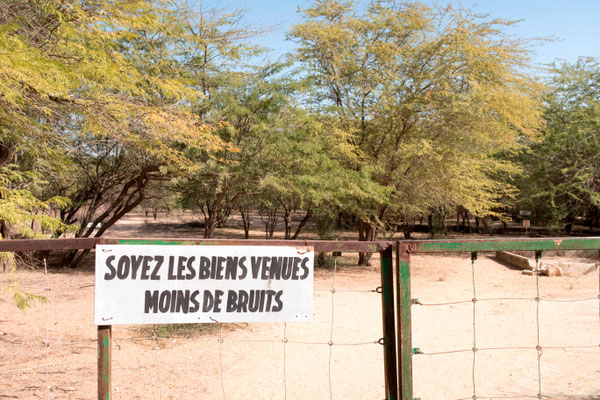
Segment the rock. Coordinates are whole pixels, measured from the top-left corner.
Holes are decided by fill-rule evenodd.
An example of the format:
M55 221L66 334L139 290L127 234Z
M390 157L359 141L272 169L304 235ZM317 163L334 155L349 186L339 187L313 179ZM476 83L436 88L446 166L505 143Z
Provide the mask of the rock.
M522 270L522 274L526 275L530 275L532 276L534 275L534 271L525 269L526 270Z
M593 272L597 272L600 268L600 263L596 263L588 267L589 268L582 273L585 275Z
M562 268L558 265L550 264L543 264L540 271L540 274L543 275L550 277L559 276L564 276Z

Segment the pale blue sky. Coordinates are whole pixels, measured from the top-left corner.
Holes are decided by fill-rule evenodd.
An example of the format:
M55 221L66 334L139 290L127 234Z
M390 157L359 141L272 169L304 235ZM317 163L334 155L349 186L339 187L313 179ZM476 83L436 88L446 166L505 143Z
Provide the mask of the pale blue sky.
M556 59L564 59L572 63L580 56L589 56L600 58L600 0L483 0L477 1L466 0L462 1L464 7L470 8L479 13L491 13L492 16L506 19L523 20L509 32L524 38L538 37L555 37L557 41L534 48L533 62L540 64L549 63ZM226 10L241 7L249 10L247 23L278 26L269 35L258 39L260 43L272 49L271 58L276 58L280 55L293 49L293 43L285 42L285 33L291 25L301 21L296 11L298 7L305 8L312 2L306 0L202 0L205 7L215 6ZM425 0L424 3L433 4L434 0ZM440 5L448 1L438 1Z

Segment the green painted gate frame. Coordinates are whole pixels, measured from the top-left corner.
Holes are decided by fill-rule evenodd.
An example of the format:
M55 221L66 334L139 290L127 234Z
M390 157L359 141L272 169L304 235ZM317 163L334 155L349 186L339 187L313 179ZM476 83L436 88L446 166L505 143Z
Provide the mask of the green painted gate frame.
M468 253L506 251L534 251L579 250L600 250L600 237L570 238L529 238L456 240L404 240L396 242L396 253L397 257L396 270L396 314L398 345L397 361L399 394L398 400L413 400L412 357L413 353L411 333L411 309L412 303L410 277L410 254L427 253Z

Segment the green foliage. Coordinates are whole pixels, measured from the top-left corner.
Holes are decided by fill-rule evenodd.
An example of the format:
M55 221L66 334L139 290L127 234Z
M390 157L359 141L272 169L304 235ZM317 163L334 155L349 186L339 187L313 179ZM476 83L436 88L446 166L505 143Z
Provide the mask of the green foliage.
M464 9L428 7L419 3L383 1L372 1L363 14L350 2L322 0L303 11L304 21L292 29L290 35L299 45L297 53L315 86L314 101L326 117L327 131L345 138L345 170L362 172L353 175L355 188L344 206L374 228L437 209L463 205L477 215L488 215L515 191L510 185L497 179L499 175L518 172L514 165L494 157L498 152L519 149L521 139L535 136L541 121L535 98L538 86L522 72L527 64L527 53L522 42L505 37L504 32L513 22L477 16Z
M37 203L31 187L20 188L3 198L3 218L12 225L15 218L25 219L24 209L56 237L77 222L85 228L90 222L94 227L77 231L77 236L90 236L99 223L104 225L96 234L100 234L144 199L144 190L149 181L194 166L183 150L194 148L209 152L223 149L223 144L194 112L205 96L196 88L201 83L192 72L192 62L202 41L186 21L192 14L186 6L168 1L115 0L91 3L83 0L9 0L0 5L0 166L7 166L13 158L19 158L19 172L44 177L45 187L36 193L44 204ZM43 215L50 206L63 209L60 214L61 223ZM7 180L22 179L13 174Z
M520 204L536 211L535 217L546 222L551 226L564 222L571 225L577 216L600 206L600 64L596 60L589 58L580 58L575 64L554 64L551 70L552 75L549 85L549 91L545 97L546 108L544 115L546 125L540 141L532 144L521 156L525 173L520 183L521 193Z
M38 190L45 182L40 179L39 175L31 171L20 172L17 165L0 166L0 222L11 227L12 233L24 238L39 238L44 237L43 232L65 231L74 229L74 227L64 224L60 219L52 217L46 214L51 209L66 207L69 203L68 199L60 196L56 196L43 201L35 197L33 193ZM1 235L7 235L8 230L4 229ZM34 229L35 225L39 225L39 229Z
M20 290L17 286L12 286L12 285L7 288L8 291L12 292L14 302L18 309L24 312L26 309L31 307L32 303L36 301L44 304L49 300L44 296L36 295L31 293Z
M149 335L155 336L159 339L168 339L184 337L192 337L196 335L209 334L213 334L220 329L218 324L214 323L200 323L196 324L157 324L141 328L142 332ZM230 327L236 324L224 324L225 326Z

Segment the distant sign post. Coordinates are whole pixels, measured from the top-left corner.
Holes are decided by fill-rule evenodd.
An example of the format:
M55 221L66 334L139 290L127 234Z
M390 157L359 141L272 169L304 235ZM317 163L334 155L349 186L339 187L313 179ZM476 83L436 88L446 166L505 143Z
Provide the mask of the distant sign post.
M528 236L528 230L530 227L530 220L526 219L525 218L522 222L524 228L525 226L526 236L527 238Z
M528 219L523 219L522 222L524 228L525 226L526 237L528 237L528 230L530 227L530 220ZM520 210L519 213L519 215L523 217L527 217L531 216L532 212L529 210Z

